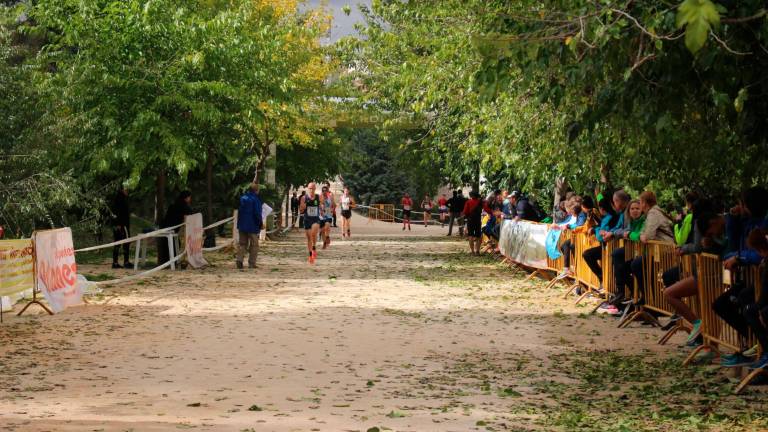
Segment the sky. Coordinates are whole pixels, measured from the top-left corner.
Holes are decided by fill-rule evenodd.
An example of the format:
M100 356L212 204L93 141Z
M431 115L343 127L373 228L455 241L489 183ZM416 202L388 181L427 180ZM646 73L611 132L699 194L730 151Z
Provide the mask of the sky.
M344 36L357 34L353 27L355 23L362 22L363 18L358 9L357 4L364 4L370 6L372 0L325 0L327 3L327 7L333 14L333 25L329 42L334 42ZM311 7L315 7L320 4L324 0L308 0L307 4ZM342 10L342 6L349 5L352 10L348 17Z

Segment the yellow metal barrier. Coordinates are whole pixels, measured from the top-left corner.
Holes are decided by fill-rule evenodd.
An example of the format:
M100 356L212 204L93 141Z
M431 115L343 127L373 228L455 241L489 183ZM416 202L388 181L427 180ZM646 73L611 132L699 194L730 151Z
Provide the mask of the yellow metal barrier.
M395 217L394 213L395 211L395 206L391 204L371 204L368 215L369 219L374 220L386 222L395 222Z
M589 267L583 257L583 253L587 250L596 247L600 247L600 244L593 235L590 235L583 231L579 231L572 234L572 241L574 245L574 257L573 262L574 266L575 282L566 293L565 298L581 286L585 289L575 303L578 303L589 295L599 295L600 283L598 278ZM606 262L601 262L603 268Z

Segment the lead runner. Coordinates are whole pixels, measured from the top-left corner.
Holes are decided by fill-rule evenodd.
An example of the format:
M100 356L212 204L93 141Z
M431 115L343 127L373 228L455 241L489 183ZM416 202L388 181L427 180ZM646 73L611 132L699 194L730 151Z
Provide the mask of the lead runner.
M310 264L314 264L317 257L316 244L320 227L320 219L323 208L323 203L319 196L315 193L316 189L316 183L310 182L307 186L307 193L301 199L299 207L299 213L303 215L304 225Z

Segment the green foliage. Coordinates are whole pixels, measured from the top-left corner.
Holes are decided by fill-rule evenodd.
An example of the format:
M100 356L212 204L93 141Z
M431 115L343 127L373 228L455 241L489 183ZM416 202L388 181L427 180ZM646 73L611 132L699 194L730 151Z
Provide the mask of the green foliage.
M425 159L440 154L442 174L457 183L478 167L497 181L543 196L549 194L557 178L564 177L576 191L585 191L599 181L640 191L649 187L675 202L683 190L698 189L726 198L742 187L768 181L768 132L763 124L768 115L768 102L764 72L768 62L768 22L762 0L730 1L727 10L708 0L687 0L672 8L667 2L505 1L456 0L441 2L376 2L370 10L363 9L367 21L361 32L365 40L343 41L350 66L359 65L354 78L361 81L361 100L386 112L425 114L422 127L431 133L418 144Z
M686 0L680 5L676 21L677 28L686 27L685 43L688 49L693 53L697 53L704 45L712 28L720 25L720 15L715 4L708 0Z
M358 202L365 204L386 203L399 204L404 193L409 193L417 206L425 193L435 196L440 179L438 166L420 166L421 160L415 160L412 155L399 149L395 143L405 139L403 131L395 136L383 137L375 129L354 129L342 132L342 136L346 138L346 162L342 170L342 177L345 184L357 198Z

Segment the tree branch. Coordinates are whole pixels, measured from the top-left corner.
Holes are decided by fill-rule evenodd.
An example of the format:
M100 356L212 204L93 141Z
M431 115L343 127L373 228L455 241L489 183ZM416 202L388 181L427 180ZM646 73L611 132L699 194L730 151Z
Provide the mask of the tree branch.
M726 42L719 38L715 33L710 30L710 35L726 50L731 53L735 55L744 56L751 55L754 53L750 52L739 52L732 49L726 44Z

